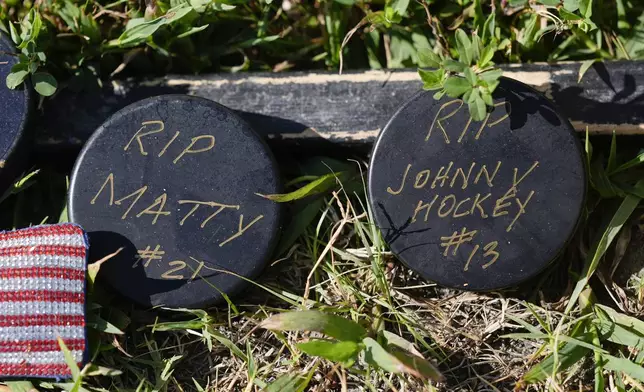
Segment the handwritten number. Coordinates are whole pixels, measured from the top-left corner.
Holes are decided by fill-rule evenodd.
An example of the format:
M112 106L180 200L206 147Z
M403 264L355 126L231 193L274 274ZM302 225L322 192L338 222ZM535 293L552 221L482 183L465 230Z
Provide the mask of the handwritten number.
M176 267L171 269L162 274L161 277L164 279L175 280L179 280L184 279L184 276L180 274L172 275L172 274L177 272L185 268L186 267L186 263L185 262L180 260L176 260L176 261L169 262L170 267L171 266L178 266Z
M475 246L472 251L470 255L464 268L464 271L466 271L469 269L469 265L473 257L478 250L479 249L479 245L475 245Z
M485 257L492 256L492 260L482 266L483 270L487 268L494 263L495 263L500 255L496 250L497 245L498 247L498 243L497 241L493 241L489 243L483 248L485 252L483 256Z
M483 247L484 252L483 257L491 257L491 260L482 266L483 269L487 269L490 266L495 263L500 256L500 253L496 251L498 245L498 241L492 241ZM475 255L478 251L480 247L477 243L472 250L464 267L463 271L468 271L471 262Z

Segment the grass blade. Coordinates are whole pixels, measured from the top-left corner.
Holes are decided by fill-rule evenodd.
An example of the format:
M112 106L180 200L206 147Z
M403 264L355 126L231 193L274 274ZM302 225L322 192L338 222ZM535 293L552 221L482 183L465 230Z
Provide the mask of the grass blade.
M641 165L644 161L644 150L643 150L639 152L639 153L636 157L628 161L621 165L611 172L609 172L609 175L613 175L615 174L634 167Z
M570 312L577 302L581 293L594 273L602 257L622 227L629 218L642 199L631 194L628 194L624 199L612 218L600 239L595 244L587 256L583 277L577 283L565 310L566 314ZM640 180L636 186L642 186L644 180Z
M72 377L75 382L79 382L81 373L77 363L72 354L62 339L58 336L57 340L60 347L63 352L66 364L67 364L71 372Z
M595 392L600 392L604 391L605 385L605 379L603 373L603 360L601 352L595 349L594 354L594 359L595 363L594 372L594 376L595 380L594 389ZM592 326L591 330L593 341L594 346L600 346L601 342L599 334L596 327Z
M591 60L587 60L583 61L580 67L578 75L578 79L577 83L580 83L583 78L585 74L594 63L598 61L597 59L589 59Z
M644 322L635 318L620 313L606 306L597 304L594 309L597 315L593 322L602 338L612 342L618 344L638 349L644 349Z
M294 244L298 237L302 235L311 224L324 205L325 203L323 199L319 199L307 204L291 218L286 228L281 236L279 244L277 248L276 255L284 255L289 249Z
M592 351L590 348L570 343L565 343L558 351L557 355L558 363L557 371L562 371L567 369L585 357L589 353ZM550 377L555 369L555 358L553 354L549 354L543 361L532 367L523 377L522 380L524 383L531 384L543 381ZM591 337L587 334L583 335L589 338Z
M208 326L207 331L210 335L220 343L226 347L235 355L246 362L248 361L248 358L244 352L233 342L225 336L219 332L215 330L212 326Z
M603 359L605 360L604 367L605 369L614 371L618 372L622 372L639 381L644 382L644 368L641 364L637 364L625 358L620 358L609 355L603 355Z
M264 392L301 392L305 390L310 382L315 372L316 368L317 367L313 367L309 373L305 376L298 374L286 374L279 377L273 382L264 389Z
M617 160L616 135L615 131L613 131L612 136L609 156L606 171L609 174L614 171L617 166Z
M287 202L301 199L306 197L325 192L336 185L339 179L346 175L345 171L337 173L330 173L324 175L304 186L292 192L284 194L278 194L268 195L256 194L260 196L276 202Z

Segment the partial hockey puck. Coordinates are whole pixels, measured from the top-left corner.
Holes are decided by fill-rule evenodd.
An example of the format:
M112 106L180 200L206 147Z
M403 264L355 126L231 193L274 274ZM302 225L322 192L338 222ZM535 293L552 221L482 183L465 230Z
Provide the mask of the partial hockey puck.
M8 88L6 83L7 77L15 65L19 63L18 54L12 44L4 35L0 34L0 194L9 187L24 168L26 161L26 137L29 117L31 113L30 90L23 84L14 90Z
M369 172L369 193L375 219L391 249L405 264L425 278L444 286L472 290L489 290L513 286L535 275L556 258L573 234L582 213L586 189L586 172L579 141L570 124L546 98L526 85L503 77L494 94L495 107L483 121L472 121L464 101L445 97L436 102L431 92L420 92L396 113L381 133L373 150Z
M217 303L226 295L237 293L246 283L241 277L256 278L268 261L277 239L280 222L280 205L257 195L279 193L281 184L274 158L265 144L245 122L227 108L206 99L177 95L149 98L129 106L110 117L93 135L82 150L73 170L69 195L69 217L90 233L90 257L95 261L123 248L117 255L102 265L101 273L110 285L125 296L144 306L199 307Z

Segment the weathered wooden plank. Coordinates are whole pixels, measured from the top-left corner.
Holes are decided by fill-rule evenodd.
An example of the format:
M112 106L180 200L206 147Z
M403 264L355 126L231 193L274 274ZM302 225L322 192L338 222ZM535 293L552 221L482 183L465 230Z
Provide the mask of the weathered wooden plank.
M419 90L421 85L415 70L353 72L344 74L301 72L274 74L261 73L188 76L168 76L163 78L142 80L117 80L109 82L100 90L75 93L68 90L44 105L38 128L37 145L42 148L79 148L102 121L115 111L142 98L162 94L189 94L209 98L238 111L275 145L309 144L322 145L325 141L332 145L361 146L368 147L399 106ZM644 132L644 62L614 62L603 64L597 64L587 72L581 83L577 83L579 63L504 65L506 76L528 83L546 94L570 119L577 130L585 130L586 125L592 133L609 133L615 130L621 134L640 134Z

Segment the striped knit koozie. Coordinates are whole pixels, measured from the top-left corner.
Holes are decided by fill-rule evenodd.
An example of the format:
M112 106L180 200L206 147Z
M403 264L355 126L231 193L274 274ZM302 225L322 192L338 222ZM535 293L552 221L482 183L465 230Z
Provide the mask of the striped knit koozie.
M85 277L88 242L84 232L80 227L72 224L40 226L8 232L0 233L0 377L23 377L56 378L69 377L71 373L57 339L61 337L79 365L84 361L86 349L85 320Z

